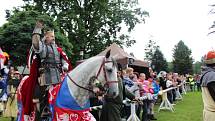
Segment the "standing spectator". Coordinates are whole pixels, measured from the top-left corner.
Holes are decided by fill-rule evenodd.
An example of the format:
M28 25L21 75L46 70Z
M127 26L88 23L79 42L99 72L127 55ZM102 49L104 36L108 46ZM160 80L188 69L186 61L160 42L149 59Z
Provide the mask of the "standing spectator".
M181 88L182 86L182 91L185 95L186 93L186 77L183 75L181 75L180 78L182 84Z
M129 66L126 70L126 72L128 75L129 76L133 75L134 71L134 69L130 67Z
M173 78L172 80L172 75L171 74L167 74L167 78L166 85L167 88L173 87L173 81L172 83ZM173 104L173 95L172 90L171 90L167 92L167 97L171 104Z
M206 66L202 72L202 76L200 80L202 89L202 96L204 105L203 114L203 121L214 121L215 119L215 51L210 51L206 54L205 58L205 62Z
M172 85L173 87L177 87L179 81L178 80L178 73L173 73L172 78ZM173 99L173 101L176 101L176 89L172 89Z
M1 64L0 69L1 76L0 87L2 89L0 95L0 112L1 114L5 111L7 99L8 97L7 93L7 89L8 73L9 73L8 64L9 57L5 57L5 60L1 62L0 63Z
M132 100L135 99L135 96L128 91L123 85L121 77L121 73L119 70L118 74L119 88L119 95L115 98L110 97L106 96L104 96L104 102L102 110L101 115L100 121L121 121L121 115L120 115L122 110L123 104L123 97L127 97Z
M166 84L167 78L166 80L167 73L165 71L161 71L158 75L159 80L160 84L161 90L163 90L167 89Z
M201 91L200 76L198 73L196 76L196 79L197 91Z
M151 89L153 90L149 92L153 95L153 99L149 101L148 116L150 120L157 120L154 115L154 105L157 99L157 97L159 90L160 87L159 86L155 80L156 79L150 78L147 80L149 81L149 85L150 89Z
M140 73L139 79L138 81L141 85L140 96L144 96L149 92L148 85L148 81L146 79L146 75L144 73ZM148 102L147 100L143 100L143 104L141 106L140 104L137 110L137 114L141 120L140 116L141 110L143 111L142 116L142 121L148 121L149 119L148 114L147 110L148 112Z
M134 85L134 83L129 77L128 71L124 70L122 72L122 81L126 88L128 89Z
M177 84L177 85L181 85L182 83L182 79L181 79L179 74L178 73L174 73L174 80L176 80ZM182 93L182 86L179 87L179 92Z
M195 87L195 82L193 77L190 75L188 78L188 79L190 86L191 91L194 91L195 90L194 85Z
M138 82L139 77L139 73L138 72L134 72L133 74L128 77L134 82Z
M11 119L11 121L14 121L16 116L17 116L17 110L18 112L17 105L17 99L16 94L17 88L19 84L21 77L20 73L17 71L16 70L13 74L13 76L10 80L9 82L10 82L7 87L8 89L8 100L6 105L6 109L4 115L6 117L10 117Z

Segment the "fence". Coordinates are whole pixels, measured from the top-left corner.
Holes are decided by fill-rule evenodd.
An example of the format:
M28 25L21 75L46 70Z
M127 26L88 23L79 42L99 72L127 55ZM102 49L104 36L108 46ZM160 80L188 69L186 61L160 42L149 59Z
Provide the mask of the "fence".
M161 90L158 94L162 96L162 101L158 109L158 112L160 112L160 110L171 110L169 111L174 112L174 108L172 104L169 101L167 97L167 92L172 90L175 89L176 91L176 99L179 100L183 100L183 98L179 90L180 88L182 89L182 93L185 94L186 94L186 88L185 88L186 86L183 82L182 84L177 86L178 87L172 87L165 90ZM137 117L136 112L135 106L137 102L133 101L125 100L122 102L125 104L130 103L131 105L131 114L129 118L128 117L127 121L139 121L141 120ZM150 100L154 97L150 97L149 95L147 95L140 98L141 102L142 101L147 99ZM100 110L102 109L102 105L98 106L91 107L91 110ZM123 119L123 121L126 121L126 119ZM101 112L99 111L99 115Z

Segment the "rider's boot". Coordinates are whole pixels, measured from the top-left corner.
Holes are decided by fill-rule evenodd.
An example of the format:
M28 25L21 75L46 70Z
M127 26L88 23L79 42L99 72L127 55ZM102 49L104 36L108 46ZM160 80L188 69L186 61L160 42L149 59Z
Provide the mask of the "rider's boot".
M48 106L45 106L43 110L42 109L41 118L47 118L52 116L52 114Z

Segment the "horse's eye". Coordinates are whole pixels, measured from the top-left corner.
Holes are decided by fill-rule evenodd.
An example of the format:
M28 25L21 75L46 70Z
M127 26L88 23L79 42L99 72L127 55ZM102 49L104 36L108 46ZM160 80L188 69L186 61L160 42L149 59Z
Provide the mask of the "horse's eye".
M111 73L112 71L112 69L107 69L107 72Z

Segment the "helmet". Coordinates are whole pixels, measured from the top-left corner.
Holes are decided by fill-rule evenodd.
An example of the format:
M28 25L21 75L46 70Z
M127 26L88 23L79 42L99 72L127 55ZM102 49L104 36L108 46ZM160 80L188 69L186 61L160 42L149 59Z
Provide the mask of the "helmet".
M205 55L204 59L205 57L204 62L207 64L214 64L215 62L215 51L213 50L214 51L210 51Z

